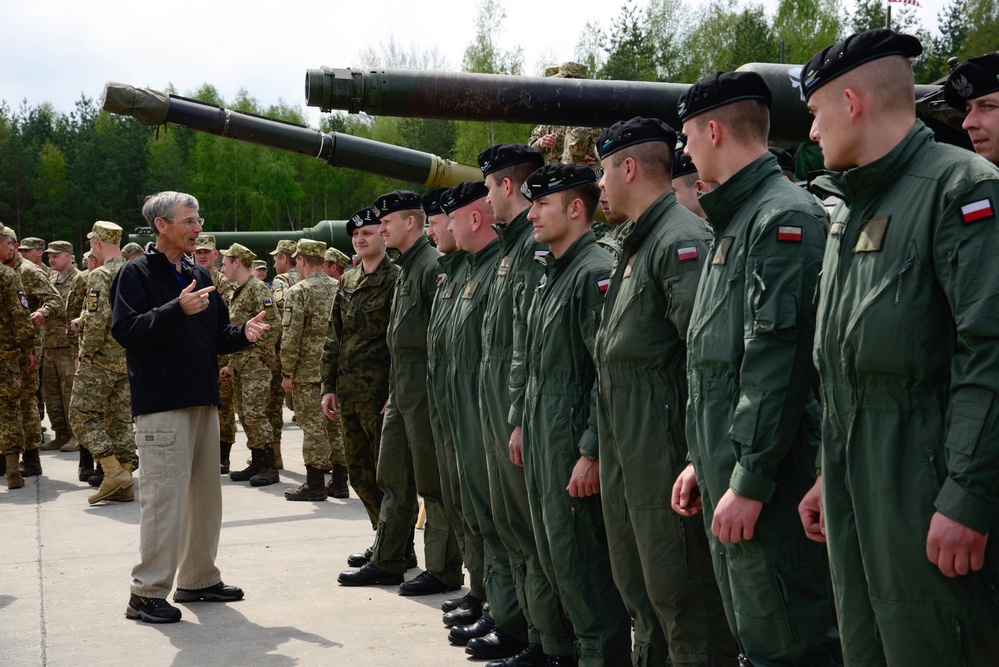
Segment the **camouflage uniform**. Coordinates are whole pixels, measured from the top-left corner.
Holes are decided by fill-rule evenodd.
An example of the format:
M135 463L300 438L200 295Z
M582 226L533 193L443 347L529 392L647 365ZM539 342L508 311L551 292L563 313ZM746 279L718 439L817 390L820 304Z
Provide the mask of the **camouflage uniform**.
M81 317L86 298L88 277L90 272L87 270L83 270L74 275L66 301L67 323L72 320ZM69 334L70 340L78 344L79 335L70 331Z
M271 325L256 344L229 356L228 364L231 371L236 408L245 432L249 449L265 450L274 446L278 441L271 422L266 415L274 365L274 343L279 331L270 290L265 284L251 274L243 284L234 286L229 292L228 306L231 324L236 325L244 324L263 310L267 313L265 321Z
M573 126L565 128L564 148L561 157L561 162L568 164L578 164L588 157L596 163L595 150L595 141L602 130L597 128Z
M64 307L62 313L52 317L47 317L43 327L43 346L44 362L42 366L41 392L56 439L53 444L65 444L73 435L67 419L72 391L74 373L75 341L68 336L68 319L65 305L73 276L68 270L65 277L53 271L54 277L49 281L59 295ZM78 273L75 267L72 271Z
M219 380L220 405L219 410L220 442L231 444L235 442L236 431L235 418L235 405L232 379ZM219 295L228 303L229 299L230 283L223 273L213 266L210 275ZM219 370L228 365L229 355L218 355L218 366Z
M24 427L21 417L22 378L27 375L37 377L34 373L26 373L27 356L37 353L38 341L29 317L30 313L18 273L0 263L0 297L2 301L0 308L0 359L0 365L6 376L0 384L0 454L20 454L24 447Z
M326 418L321 409L321 378L319 364L329 320L330 310L337 284L322 271L316 271L291 287L284 295L284 306L282 312L282 329L281 366L284 376L293 380L297 422L303 433L303 456L305 465L324 470L332 458L340 463L345 461L342 439L337 438L339 453L332 453L334 437L339 435L339 430L332 427L334 422Z
M111 321L113 304L109 296L112 282L125 261L121 256L107 260L105 264L89 274L83 332L80 338L80 365L76 375L70 408L72 422L76 425L76 437L91 453L96 460L113 455L120 463L131 462L134 468L137 461L130 406L130 395L124 350L111 335Z
M283 376L281 364L281 337L282 333L279 327L275 343L276 349L275 362L270 390L270 397L267 408L267 415L277 435L277 445L276 454L280 459L280 439L284 421L283 408L285 401L286 393L281 386L281 380ZM283 312L285 295L289 289L301 280L296 268L292 268L288 272L276 275L271 285L276 312L280 316ZM293 409L293 401L289 404L289 408Z
M373 528L377 529L378 517L383 494L376 481L376 467L382 424L382 409L388 397L390 357L385 336L389 323L393 289L398 271L386 255L372 274L365 274L361 265L344 272L333 306L322 359L323 393L336 393L339 415L344 442L350 483L363 502Z

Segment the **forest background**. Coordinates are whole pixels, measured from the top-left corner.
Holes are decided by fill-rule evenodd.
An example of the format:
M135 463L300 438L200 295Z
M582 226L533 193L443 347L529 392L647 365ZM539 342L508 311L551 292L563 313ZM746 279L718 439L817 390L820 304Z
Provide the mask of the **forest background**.
M344 219L382 193L396 188L427 189L356 171L330 167L317 160L174 127L148 128L131 119L105 113L94 98L82 94L71 111L56 109L46 103L0 101L0 220L22 235L68 240L79 250L94 220L113 220L130 231L142 225L141 206L144 195L169 188L197 195L208 231L295 230L325 219ZM588 65L591 78L645 81L692 82L715 70L732 70L747 62L804 62L817 51L853 32L884 26L884 0L855 0L846 6L833 0L780 0L772 12L753 2L717 0L694 12L681 0L626 0L607 27L591 20L578 37L575 58ZM524 125L412 119L334 113L321 115L318 130L351 134L471 163L482 149L500 142L526 142L532 128ZM893 29L920 36L925 53L913 62L917 83L929 83L946 75L948 57L965 58L999 48L999 0L949 0L937 17L937 26L924 26L905 4L893 4ZM479 0L475 34L465 48L461 71L515 75L542 73L525 71L522 49L495 41L506 16L500 0ZM391 38L358 53L358 66L443 70L452 69L437 49L399 43ZM196 90L170 92L221 106L306 125L308 116L300 104L257 100L246 88L226 100L207 82Z

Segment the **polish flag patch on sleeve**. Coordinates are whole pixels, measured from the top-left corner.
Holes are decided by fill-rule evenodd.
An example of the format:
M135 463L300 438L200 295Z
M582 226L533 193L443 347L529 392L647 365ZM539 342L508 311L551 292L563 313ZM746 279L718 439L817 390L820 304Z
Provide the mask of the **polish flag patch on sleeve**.
M610 281L610 277L600 280L598 280L596 284L599 292L603 293L607 291L609 287Z
M788 242L801 243L803 239L803 232L802 227L798 226L781 225L778 228L777 240L781 242Z
M682 262L684 261L695 260L698 258L698 249L694 246L678 248L677 250L678 260Z
M961 211L963 223L967 225L992 216L994 215L994 209L990 198L986 198L981 200L962 206Z

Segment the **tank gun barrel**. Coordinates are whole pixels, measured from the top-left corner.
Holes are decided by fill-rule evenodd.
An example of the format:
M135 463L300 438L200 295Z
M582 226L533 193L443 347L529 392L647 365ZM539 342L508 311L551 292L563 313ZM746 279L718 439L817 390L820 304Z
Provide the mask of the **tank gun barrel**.
M428 186L449 186L468 180L481 179L481 171L475 166L444 159L431 154L341 133L325 133L297 124L234 110L146 88L139 88L109 81L104 88L102 108L111 113L133 117L148 126L169 124L215 135L317 158L332 166L343 167Z

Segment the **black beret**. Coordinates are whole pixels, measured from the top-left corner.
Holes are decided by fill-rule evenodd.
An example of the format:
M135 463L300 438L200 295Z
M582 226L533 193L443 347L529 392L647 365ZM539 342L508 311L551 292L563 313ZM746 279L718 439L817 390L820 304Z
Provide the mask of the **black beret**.
M488 190L483 181L465 181L448 189L441 195L440 202L441 208L449 215L455 211L488 195Z
M367 207L354 213L348 220L346 224L346 233L351 236L354 230L364 226L380 224L371 207Z
M944 98L947 104L960 111L965 111L967 100L974 99L993 92L999 91L999 51L969 58L950 74L944 87Z
M635 117L627 121L619 121L602 131L597 140L596 147L599 158L603 159L616 152L628 147L642 143L655 141L667 143L671 150L676 146L676 131L663 121L653 118Z
M406 190L396 190L377 197L372 204L372 209L375 215L378 220L391 213L402 210L422 210L422 200L419 194L415 192Z
M517 164L529 163L539 167L544 164L543 154L537 149L521 144L498 144L484 150L477 156L478 164L484 176Z
M807 101L814 91L841 75L859 66L884 57L899 55L911 59L920 55L923 51L921 43L916 37L897 33L884 27L849 36L845 40L824 49L811 58L802 68L800 77L803 95Z
M690 157L684 154L683 150L679 150L674 153L674 157L672 169L672 178L678 178L678 177L697 173L697 168Z
M443 210L440 203L441 197L448 188L435 188L422 198L422 204L424 212L428 216L442 214Z
M574 188L590 183L597 183L596 175L592 168L583 165L554 163L542 167L530 175L521 186L521 191L528 200L533 202L537 198L558 192Z
M769 108L772 102L772 94L761 76L754 72L718 72L698 80L682 95L678 103L678 115L681 123L707 111L735 102L747 100L757 100L765 102Z
M775 156L781 169L785 171L795 172L795 164L794 159L788 151L778 147L769 147L769 152Z

